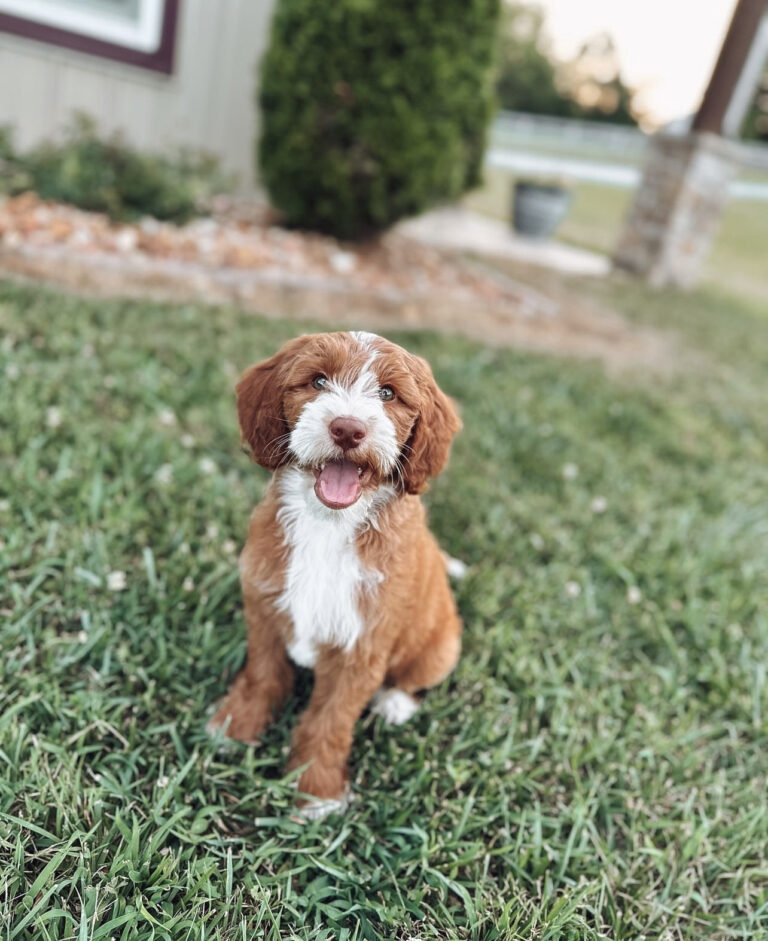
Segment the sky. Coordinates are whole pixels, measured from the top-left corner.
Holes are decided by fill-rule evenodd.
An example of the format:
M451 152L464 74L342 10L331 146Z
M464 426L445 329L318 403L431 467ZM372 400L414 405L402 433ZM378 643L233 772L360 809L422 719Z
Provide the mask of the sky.
M709 78L737 0L537 0L546 13L547 28L555 53L562 58L571 58L584 40L600 32L609 31L616 45L625 81L639 92L637 101L654 123L663 123L696 110Z

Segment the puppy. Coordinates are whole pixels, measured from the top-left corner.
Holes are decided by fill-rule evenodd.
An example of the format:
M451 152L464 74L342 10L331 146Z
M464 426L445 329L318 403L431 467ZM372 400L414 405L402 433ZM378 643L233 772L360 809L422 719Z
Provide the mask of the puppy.
M312 698L294 733L289 768L302 768L298 790L321 800L303 807L309 817L343 807L348 795L347 762L356 720L371 701L373 710L395 725L408 720L418 707L412 694L441 682L455 666L459 654L461 624L448 584L445 560L428 528L419 495L446 464L452 438L461 427L454 407L437 386L426 361L371 333L341 332L300 337L287 343L274 357L247 370L236 387L239 423L254 460L275 473L263 501L254 509L239 565L248 633L247 659L209 725L247 743L256 742L292 689L295 665L315 670Z

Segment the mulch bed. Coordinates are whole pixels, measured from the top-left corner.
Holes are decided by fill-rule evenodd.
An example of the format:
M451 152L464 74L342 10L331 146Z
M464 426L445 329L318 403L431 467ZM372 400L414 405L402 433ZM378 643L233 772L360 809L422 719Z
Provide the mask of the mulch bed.
M335 324L377 328L420 327L448 330L484 340L604 359L617 355L651 362L659 360L658 338L628 326L621 318L564 305L484 264L419 243L395 230L369 243L349 245L322 235L285 229L276 223L267 209L223 199L211 215L180 227L148 218L132 223L116 223L101 215L26 194L0 202L0 272L48 282L90 294L235 304L269 316L319 320Z
M81 256L112 255L120 257L162 259L188 263L208 269L223 269L278 274L317 283L342 281L349 288L396 298L443 293L485 304L516 300L516 294L497 280L484 276L430 248L396 235L356 246L346 246L331 238L316 234L288 230L270 222L268 211L247 213L248 218L239 218L235 209L225 206L219 215L197 219L182 227L147 218L132 224L112 223L105 215L82 211L68 205L42 201L33 192L7 199L0 207L0 241L6 251L24 247L73 249Z

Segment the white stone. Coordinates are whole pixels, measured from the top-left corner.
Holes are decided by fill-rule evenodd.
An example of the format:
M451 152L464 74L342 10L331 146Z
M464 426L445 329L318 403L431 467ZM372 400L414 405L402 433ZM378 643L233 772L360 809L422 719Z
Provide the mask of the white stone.
M357 258L354 253L345 251L335 251L330 258L330 263L333 270L340 274L347 274L353 271L357 265Z

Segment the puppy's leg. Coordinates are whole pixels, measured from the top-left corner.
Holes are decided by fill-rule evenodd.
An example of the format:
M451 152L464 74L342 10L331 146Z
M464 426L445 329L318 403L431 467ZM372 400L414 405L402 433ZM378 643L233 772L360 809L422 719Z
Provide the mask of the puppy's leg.
M264 597L246 590L244 597L245 616L248 627L247 659L208 725L209 732L222 728L228 737L250 744L254 744L272 720L292 688L294 677L294 670L287 656L284 643L277 629L276 619L279 615Z
M390 665L387 671L385 688L378 691L371 702L371 711L380 716L389 724L400 725L409 720L417 710L419 704L412 694L439 684L448 676L455 666L460 652L460 623L457 617L452 617L430 634L429 641L410 657Z
M298 782L299 792L323 799L325 803L317 808L323 813L342 808L348 783L347 762L352 742L354 725L373 694L383 681L386 663L385 659L345 653L324 647L315 666L315 683L310 702L294 733L292 750L288 765L289 769L307 765ZM306 815L313 816L313 805L308 805Z

